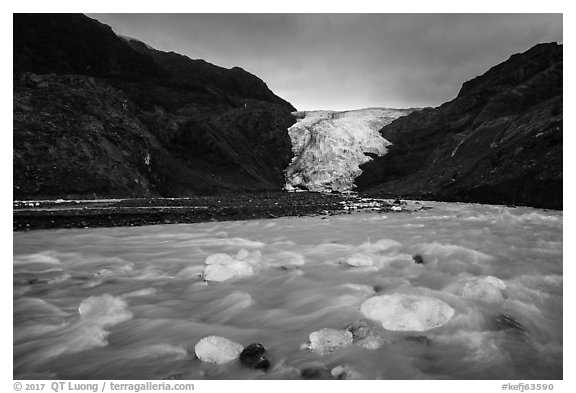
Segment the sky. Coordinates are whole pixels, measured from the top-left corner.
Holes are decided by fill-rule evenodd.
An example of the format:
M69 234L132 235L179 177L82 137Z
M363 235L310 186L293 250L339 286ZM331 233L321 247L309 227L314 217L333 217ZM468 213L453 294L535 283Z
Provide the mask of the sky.
M541 42L563 42L562 27L562 14L87 14L103 23L110 25L116 33L139 39L159 50L172 51L228 68L239 66L263 79L273 92L292 103L299 110L345 110L372 107L400 108L437 106L454 98L464 82L484 73L491 67L508 59L512 54L522 52Z

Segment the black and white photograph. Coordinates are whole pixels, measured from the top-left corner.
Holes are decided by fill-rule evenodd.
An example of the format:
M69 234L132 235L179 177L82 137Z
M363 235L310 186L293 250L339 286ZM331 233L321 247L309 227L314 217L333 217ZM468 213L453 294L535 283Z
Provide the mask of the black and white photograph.
M115 381L144 380L186 391L200 390L202 380L330 380L333 387L341 380L497 380L491 391L560 389L564 377L563 248L563 14L559 12L428 13L332 12L327 7L321 12L201 12L169 13L13 12L12 17L12 202L12 352L12 389L70 392L91 389L87 381ZM25 382L48 381L43 390ZM539 388L517 388L538 381Z

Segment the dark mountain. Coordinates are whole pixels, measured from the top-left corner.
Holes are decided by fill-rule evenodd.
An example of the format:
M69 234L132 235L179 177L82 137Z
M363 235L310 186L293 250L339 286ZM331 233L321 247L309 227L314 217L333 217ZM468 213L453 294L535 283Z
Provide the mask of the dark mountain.
M563 111L562 98L563 60L562 45L551 43L537 45L524 53L512 55L509 59L463 85L457 97L437 108L429 108L414 112L391 123L379 132L394 145L386 156L378 157L363 166L363 173L356 181L360 191L368 195L414 197L441 200L487 203L529 205L539 207L562 209L562 193Z
M291 113L295 108L272 92L261 79L239 68L227 69L171 52L167 53L155 50L136 40L118 37L109 27L83 15L67 14L14 14L14 170L14 198L121 196L182 196L196 194L280 190L283 185L283 170L292 159L291 145L287 130L295 121Z
M261 100L284 106L295 112L295 107L271 92L263 81L239 67L228 69L211 64L201 59L195 60L173 52L166 52L155 50L139 40L128 37L122 37L132 48L148 57L152 57L155 61L169 76L171 83L192 88L202 86L225 90L237 96Z

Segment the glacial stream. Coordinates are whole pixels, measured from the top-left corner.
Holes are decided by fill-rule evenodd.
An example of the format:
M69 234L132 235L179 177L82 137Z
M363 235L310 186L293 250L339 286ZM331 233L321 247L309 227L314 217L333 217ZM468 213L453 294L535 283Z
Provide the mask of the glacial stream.
M562 303L563 285L562 244L563 212L527 208L422 202L433 209L410 212L360 212L343 215L137 227L30 231L14 233L13 318L14 379L252 379L345 378L378 379L561 379L563 359ZM243 346L261 342L271 363L268 371L249 369L236 360L223 364L205 363L195 355L195 345L205 336L223 336ZM404 315L388 313L384 322L366 316L364 303L375 296L415 296L445 305L451 311L437 327L420 327L431 319L417 315L417 308ZM354 342L323 354L308 348L310 334L324 329L354 332ZM240 262L240 273L207 281L206 261L226 258ZM361 334L351 326L369 326L374 344L360 345ZM402 319L408 328L393 328Z

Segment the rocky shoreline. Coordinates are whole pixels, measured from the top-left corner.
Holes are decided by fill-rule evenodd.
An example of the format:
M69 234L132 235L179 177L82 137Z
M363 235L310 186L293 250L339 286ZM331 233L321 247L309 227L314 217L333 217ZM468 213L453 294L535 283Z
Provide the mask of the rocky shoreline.
M409 210L399 201L365 198L354 195L303 192L299 193L281 193L243 194L212 196L196 196L185 198L156 198L77 200L53 200L13 201L13 231L22 231L42 229L83 228L132 226L219 221L227 221L298 216L347 214L357 210L366 209L377 212ZM426 208L418 204L417 209Z

